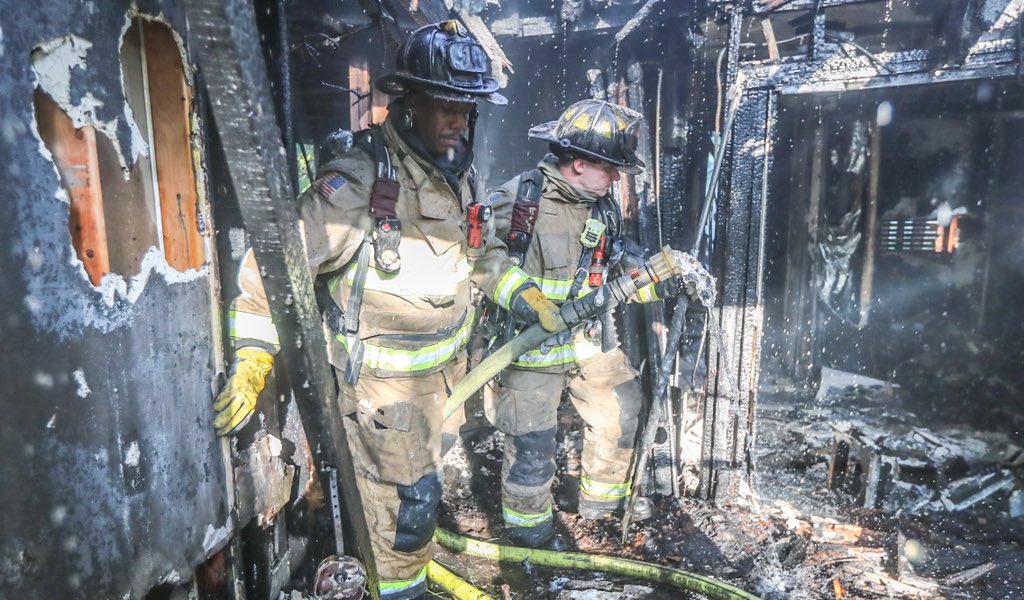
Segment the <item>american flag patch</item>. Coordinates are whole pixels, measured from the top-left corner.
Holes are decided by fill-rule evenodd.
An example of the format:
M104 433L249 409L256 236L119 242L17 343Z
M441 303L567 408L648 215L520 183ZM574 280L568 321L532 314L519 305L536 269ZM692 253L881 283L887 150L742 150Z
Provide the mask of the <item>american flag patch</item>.
M345 185L346 181L341 175L335 172L329 172L314 181L312 186L323 198L328 198Z

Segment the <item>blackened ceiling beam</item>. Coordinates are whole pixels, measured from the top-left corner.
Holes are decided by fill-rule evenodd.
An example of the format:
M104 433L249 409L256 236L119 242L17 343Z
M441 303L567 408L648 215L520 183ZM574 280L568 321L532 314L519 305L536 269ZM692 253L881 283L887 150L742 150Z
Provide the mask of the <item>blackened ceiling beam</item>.
M407 0L360 0L360 3L371 17L377 20L382 20L388 27L392 27L402 32L407 32L422 26L448 19L450 15L450 11L442 0L415 0L411 2Z
M293 202L294 195L273 102L253 7L249 0L186 0L189 48L195 55L245 224L260 268L272 315L281 340L281 350L303 423L318 464L327 463L338 470L346 513L357 552L366 567L371 593L377 599L377 576L340 409L324 343L323 331Z
M752 7L752 12L756 14L760 13L805 10L815 10L821 8L875 2L879 2L879 0L754 0ZM734 4L734 2L722 0L713 0L715 3L723 5L728 4Z
M680 2L676 0L648 0L639 6L613 5L602 10L594 10L585 5L571 5L575 8L565 8L561 2L555 2L541 10L521 8L519 4L513 3L491 13L485 18L494 36L530 37L558 35L568 32L577 33L590 32L619 31L628 26L627 34L639 25L649 25L651 21L693 15L696 11L692 2Z
M450 17L450 11L443 0L419 0L410 2L409 0L385 0L385 4L390 5L395 10L404 10L414 20L421 26L445 20Z

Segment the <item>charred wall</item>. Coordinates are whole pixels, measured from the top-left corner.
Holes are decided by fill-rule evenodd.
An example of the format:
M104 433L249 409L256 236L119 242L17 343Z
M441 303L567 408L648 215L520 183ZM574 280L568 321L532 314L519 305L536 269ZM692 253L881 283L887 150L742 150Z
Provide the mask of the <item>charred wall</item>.
M98 285L92 284L71 239L68 192L62 182L75 174L61 173L40 136L32 98L41 75L33 67L33 51L72 38L79 59L55 62L48 76L66 81L65 97L55 99L78 127L91 126L114 146L123 164L113 172L127 179L135 161L149 153L138 115L127 108L122 48L134 11L159 19L183 38L186 26L178 2L4 3L0 36L0 58L5 76L0 83L0 171L7 186L0 258L5 266L0 293L6 308L0 324L4 358L0 363L3 390L0 394L0 481L0 598L141 598L157 583L177 584L191 579L192 569L225 542L231 532L222 450L210 427L211 384L215 379L218 337L214 332L216 275L208 253L197 268L175 269L155 246L145 254L136 273L107 274ZM199 172L196 176L201 203L194 207L202 240L212 235ZM130 223L105 232L113 240L140 234ZM104 210L113 214L125 207L110 196ZM201 161L201 147L192 150Z
M1016 161L1015 135L1021 129L1021 89L1012 81L985 81L792 99L781 115L780 168L774 177L776 187L789 190L781 211L770 220L769 233L777 243L768 257L769 343L765 361L799 378L824 365L902 383L932 415L972 414L975 426L993 425L985 418L1011 399L1013 386L1019 387L1020 319L1013 300L1019 292L1021 249L1013 238L1023 224L1017 191L1022 183L1019 171L1008 167ZM956 248L934 233L956 216ZM866 220L870 207L872 178L877 184L875 236ZM887 124L876 126L880 108ZM868 246L874 249L868 266Z

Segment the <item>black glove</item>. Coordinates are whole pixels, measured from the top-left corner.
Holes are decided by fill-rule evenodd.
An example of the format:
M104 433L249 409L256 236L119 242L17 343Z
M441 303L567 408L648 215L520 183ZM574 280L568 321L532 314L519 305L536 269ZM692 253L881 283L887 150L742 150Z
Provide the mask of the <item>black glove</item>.
M700 305L701 302L696 289L696 284L686 280L679 276L660 281L654 284L656 293L659 298L665 299L678 297L681 292L685 290L685 293L688 298L691 305Z
M547 354L556 347L563 345L568 344L571 338L572 334L571 330L567 329L549 337L540 345L539 349L541 354Z

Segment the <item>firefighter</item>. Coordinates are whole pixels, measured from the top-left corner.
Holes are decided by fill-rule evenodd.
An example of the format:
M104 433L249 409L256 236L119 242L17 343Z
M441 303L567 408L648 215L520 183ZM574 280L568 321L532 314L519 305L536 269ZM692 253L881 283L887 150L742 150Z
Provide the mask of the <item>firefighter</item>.
M465 349L474 317L469 295L473 284L514 314L554 330L557 308L519 268L511 264L502 241L488 234L474 255L469 252L467 208L473 200L472 143L477 100L506 104L489 72L489 61L481 46L454 20L419 28L401 45L396 72L377 80L378 89L395 96L384 124L356 134L351 148L319 167L314 183L299 196L298 209L310 270L325 280L330 297L324 319L332 335L326 342L340 387L339 396L380 581L381 597L391 600L421 598L426 592L425 576L442 488L440 451L443 407L447 392L465 371ZM231 305L231 337L237 349L230 379L215 403L215 429L220 436L236 433L250 418L279 344L251 250L244 260L239 278L242 292Z
M606 318L549 340L543 347L520 356L485 390L485 411L492 424L505 434L502 480L502 508L507 542L516 545L557 548L565 543L554 535L551 487L555 469L557 410L565 390L585 423L578 513L585 519L607 518L621 509L630 493L630 469L642 400L637 374L613 338L614 324ZM493 207L498 235L506 238L512 258L538 283L547 297L558 304L583 295L635 261L641 263L645 254L637 245L623 238L621 211L609 192L621 173L639 174L645 166L635 153L643 116L633 110L598 100L582 100L565 109L558 120L531 128L529 137L549 142L551 152L533 169L508 182L488 198ZM674 293L677 282L671 280L642 288L630 301L649 302ZM653 506L647 498L638 498L634 519L649 517Z

